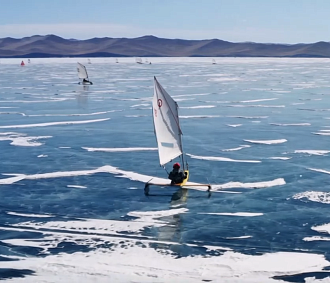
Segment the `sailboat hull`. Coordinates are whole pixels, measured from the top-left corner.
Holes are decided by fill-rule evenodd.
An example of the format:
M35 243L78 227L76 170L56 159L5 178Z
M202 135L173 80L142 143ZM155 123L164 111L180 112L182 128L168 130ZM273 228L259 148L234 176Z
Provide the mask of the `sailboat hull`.
M166 184L157 184L148 182L145 185L144 191L146 196L148 196L149 195L150 185L162 187L179 187L183 189L192 189L198 187L207 187L207 192L209 192L208 198L211 194L211 185L209 184L199 184L187 185L187 184L189 177L189 170L186 170L183 172L187 173L187 178L181 183L176 184L172 185L170 183Z

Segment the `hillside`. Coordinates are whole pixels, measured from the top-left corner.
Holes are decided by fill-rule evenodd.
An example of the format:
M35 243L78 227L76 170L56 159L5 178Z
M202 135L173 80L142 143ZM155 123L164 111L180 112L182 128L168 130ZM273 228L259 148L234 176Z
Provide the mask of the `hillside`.
M10 37L0 39L0 57L4 58L27 57L31 58L36 57L128 57L130 56L163 57L263 57L330 57L330 43L326 42L320 42L308 44L266 44L249 42L241 43L234 43L217 39L199 40L168 39L151 36L146 36L135 38L94 38L86 40L65 39L54 35L48 35L44 36L37 35L29 37L25 37L20 39L8 38Z

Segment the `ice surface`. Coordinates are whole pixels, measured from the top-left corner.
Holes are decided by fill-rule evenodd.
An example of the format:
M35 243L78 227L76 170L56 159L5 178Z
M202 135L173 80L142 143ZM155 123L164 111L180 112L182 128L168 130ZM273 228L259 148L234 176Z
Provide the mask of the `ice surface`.
M20 132L0 133L0 194L1 268L31 269L36 274L6 280L10 282L162 282L275 282L285 281L327 282L321 278L330 264L325 257L330 243L327 213L329 202L328 178L330 173L328 138L329 107L329 61L322 59L298 58L217 58L217 65L212 65L210 58L161 58L151 58L152 65L137 65L133 58L120 58L117 65L114 58L92 58L93 64L86 65L95 85L87 87L77 84L76 58L35 58L24 69L19 66L20 58L1 59L0 116L0 129ZM179 105L184 151L202 159L188 157L191 185L212 182L211 195L205 193L207 186L195 186L188 190L171 187L152 186L148 197L143 194L144 183L169 184L166 173L158 164L153 129L151 106L153 92L152 79L154 74ZM179 158L166 165L168 171L174 162L182 162ZM243 139L248 139L250 147L243 147ZM13 139L21 146L12 146ZM255 163L243 163L237 161L251 161ZM274 278L281 275L290 277ZM87 58L79 58L87 63Z

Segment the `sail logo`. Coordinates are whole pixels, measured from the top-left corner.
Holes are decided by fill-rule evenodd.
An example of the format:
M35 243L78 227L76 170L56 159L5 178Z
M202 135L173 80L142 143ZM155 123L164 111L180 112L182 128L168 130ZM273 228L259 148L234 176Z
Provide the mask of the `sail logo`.
M157 116L157 111L158 110L154 109L154 114L156 118Z
M158 104L159 109L162 105L162 100L160 99L159 98L157 102Z

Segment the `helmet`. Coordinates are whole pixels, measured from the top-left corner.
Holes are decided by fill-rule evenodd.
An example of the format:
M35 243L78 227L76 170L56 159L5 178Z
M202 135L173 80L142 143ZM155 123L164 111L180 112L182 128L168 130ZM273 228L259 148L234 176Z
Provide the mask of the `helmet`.
M173 166L173 168L180 168L180 164L179 163L175 163Z

